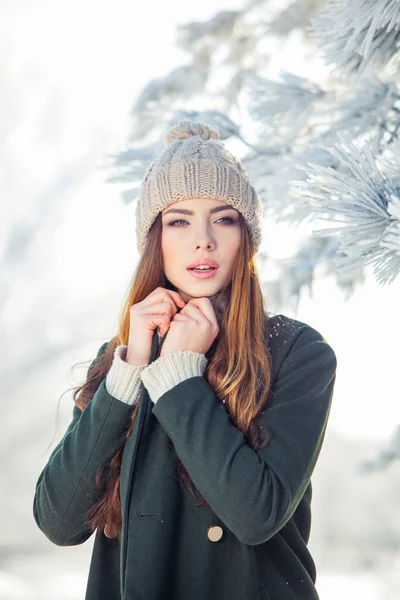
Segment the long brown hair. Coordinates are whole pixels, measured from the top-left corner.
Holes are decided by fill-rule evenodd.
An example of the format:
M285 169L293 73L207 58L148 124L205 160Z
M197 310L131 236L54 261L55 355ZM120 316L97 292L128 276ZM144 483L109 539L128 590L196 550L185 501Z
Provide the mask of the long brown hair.
M271 383L271 371L267 340L268 326L268 314L264 305L264 299L258 279L251 241L244 219L239 212L241 231L241 243L235 259L231 280L220 293L229 297L220 322L220 330L209 351L205 356L209 359L203 376L213 389L219 401L223 403L232 420L254 450L258 450L269 442L269 432L262 428L266 435L264 441L260 441L260 429L255 425L259 414L265 406ZM122 308L117 335L109 341L104 352L91 364L85 384L75 389L73 396L74 402L82 410L90 402L111 365L115 348L120 344L128 345L130 308L134 304L142 301L157 287L175 289L163 274L161 239L162 225L160 213L153 224L148 236L145 249L140 258ZM96 478L96 485L103 492L98 501L91 507L86 516L86 522L93 530L107 526L119 537L121 532L120 469L125 442L131 433L140 403L140 398L134 406L124 442L108 463L99 468ZM200 496L182 462L177 458L178 480L182 490L186 490L203 504L207 505L206 501ZM102 482L103 470L108 470Z

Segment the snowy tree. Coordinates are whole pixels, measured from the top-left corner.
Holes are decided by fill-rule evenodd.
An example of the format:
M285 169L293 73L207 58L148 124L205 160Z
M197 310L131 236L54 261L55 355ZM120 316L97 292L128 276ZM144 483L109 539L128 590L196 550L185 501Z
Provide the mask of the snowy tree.
M187 23L177 28L176 43L190 57L187 63L174 69L164 77L151 80L139 94L132 109L131 147L111 157L106 168L115 169L108 181L127 183L122 199L127 203L135 200L140 182L149 163L162 149L164 132L180 119L201 120L218 128L224 143L243 149L240 156L263 202L265 218L307 228L290 260L277 261L279 275L274 281L264 282L265 292L278 304L291 304L296 308L303 288L311 289L317 276L333 275L347 296L363 281L365 265L372 264L379 284L390 284L400 271L400 145L397 136L400 125L400 108L398 78L400 3L396 0L330 0L325 4L316 0L276 3L271 0L253 0L241 10L219 12L208 21ZM276 78L269 75L288 51L310 64L322 57L322 74L314 80L281 69ZM317 218L335 226L310 230ZM261 252L258 257L262 267L268 256Z

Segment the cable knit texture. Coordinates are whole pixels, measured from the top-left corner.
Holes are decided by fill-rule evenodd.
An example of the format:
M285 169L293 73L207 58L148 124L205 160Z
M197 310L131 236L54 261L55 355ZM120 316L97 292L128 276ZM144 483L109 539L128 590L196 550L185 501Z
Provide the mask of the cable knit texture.
M204 354L186 350L179 350L168 355L160 357L144 368L140 375L141 379L147 390L151 399L155 403L165 393L181 382L191 377L202 376L206 367L208 360Z
M127 346L121 344L115 348L113 361L106 377L106 388L109 394L115 398L127 404L133 405L137 402L142 384L140 377L141 373L148 365L139 366L131 365L125 361Z
M245 220L254 246L254 252L258 251L262 237L263 213L261 200L249 179L248 174L242 162L228 150L221 141L219 131L211 126L201 122L182 120L168 130L164 139L165 147L158 158L148 168L139 190L136 209L136 224L137 246L139 254L143 253L149 231L158 214L172 203L191 198L210 198L226 202L241 213Z

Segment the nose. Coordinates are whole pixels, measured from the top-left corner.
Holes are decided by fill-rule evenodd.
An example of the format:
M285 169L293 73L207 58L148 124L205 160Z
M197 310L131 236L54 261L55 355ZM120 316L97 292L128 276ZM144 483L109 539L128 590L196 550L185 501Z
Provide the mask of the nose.
M206 248L208 250L210 250L214 248L214 244L213 244L209 241L197 241L194 247L197 251L198 250L202 248Z
M194 249L197 250L204 248L210 250L215 248L215 240L210 229L206 226L200 226L196 229L195 234L194 245Z

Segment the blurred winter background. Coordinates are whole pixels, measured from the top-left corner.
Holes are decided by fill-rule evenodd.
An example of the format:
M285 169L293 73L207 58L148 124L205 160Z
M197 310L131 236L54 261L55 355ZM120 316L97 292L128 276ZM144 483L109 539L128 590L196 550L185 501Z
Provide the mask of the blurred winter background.
M2 414L0 426L1 486L0 597L5 600L83 599L94 536L81 546L66 548L53 546L38 529L31 515L35 481L72 417L72 392L62 393L81 382L100 344L114 335L122 299L137 260L134 217L136 188L153 155L159 151L164 131L179 118L199 119L217 125L226 144L243 160L266 206L264 240L258 261L269 310L303 320L319 330L333 347L338 357L337 381L327 435L314 475L313 524L310 547L317 565L317 588L322 600L361 597L365 600L392 600L400 595L400 461L399 409L400 213L400 109L399 46L400 2L353 0L347 2L207 0L198 3L73 0L2 0L0 7L0 135L1 169L0 268L1 384ZM73 363L88 361L72 370Z

